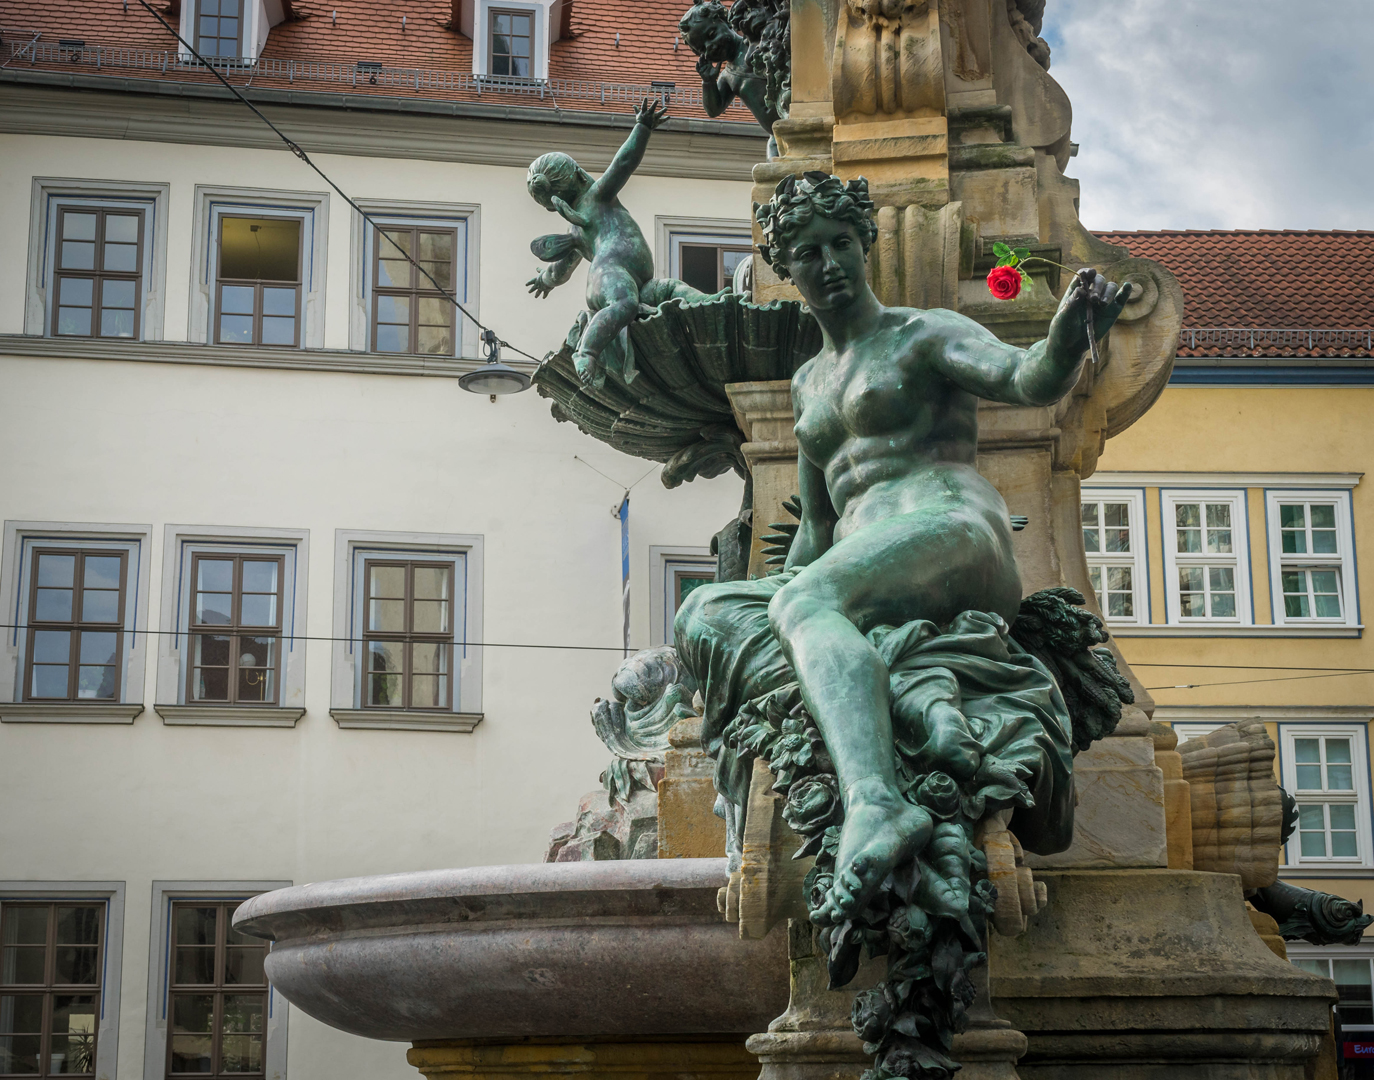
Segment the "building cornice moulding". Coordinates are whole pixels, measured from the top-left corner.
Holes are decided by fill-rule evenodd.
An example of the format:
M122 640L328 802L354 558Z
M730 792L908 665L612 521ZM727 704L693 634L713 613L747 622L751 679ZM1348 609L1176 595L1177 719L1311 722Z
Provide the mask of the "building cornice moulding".
M209 704L156 704L152 706L166 725L181 725L231 727L281 727L292 728L305 712L304 708L260 706L262 707Z
M438 712L423 712L399 710L331 708L330 713L340 729L366 729L432 731L470 733L483 719L484 713Z
M1107 630L1113 638L1157 637L1182 638L1357 638L1362 636L1363 625L1319 625L1311 626L1258 624L1242 625L1183 625L1177 624L1115 625L1108 622Z
M1167 489L1190 488L1227 489L1252 488L1339 488L1352 489L1360 483L1364 473L1207 472L1099 471L1083 481L1083 489L1114 488L1163 488Z
M1152 718L1157 721L1175 723L1215 722L1224 724L1244 719L1257 719L1279 723L1294 722L1367 722L1374 718L1374 706L1160 706L1156 705Z
M210 345L182 342L145 342L66 338L60 339L21 335L0 335L0 357L9 357L184 364L245 368L261 368L366 374L455 378L484 366L485 361L477 359L395 355L345 351ZM511 357L503 363L532 375L535 363Z
M526 168L531 160L552 148L566 151L594 173L606 167L633 122L632 115L313 92L245 89L246 95L308 152L404 159L419 159ZM277 149L285 149L278 137L217 86L5 69L0 70L0 131L21 134ZM730 122L678 119L656 132L637 174L751 182L753 166L764 159L764 140L757 126Z
M0 722L14 723L132 724L135 718L145 710L143 704L75 702L71 703L0 703Z

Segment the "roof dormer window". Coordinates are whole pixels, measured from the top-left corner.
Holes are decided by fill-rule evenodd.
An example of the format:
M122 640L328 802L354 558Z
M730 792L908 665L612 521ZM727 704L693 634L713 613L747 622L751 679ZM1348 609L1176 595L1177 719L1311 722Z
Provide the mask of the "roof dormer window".
M531 64L533 40L533 12L493 9L489 12L490 38L489 48L490 74L497 76L507 76L521 78L531 78Z
M207 59L217 58L230 59L245 55L241 48L242 10L242 0L197 0L196 48Z

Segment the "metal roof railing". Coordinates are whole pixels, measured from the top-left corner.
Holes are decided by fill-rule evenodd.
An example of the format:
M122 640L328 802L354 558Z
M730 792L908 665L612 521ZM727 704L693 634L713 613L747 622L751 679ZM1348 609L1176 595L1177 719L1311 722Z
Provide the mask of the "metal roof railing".
M1230 348L1252 352L1267 349L1281 349L1374 351L1374 329L1223 328L1186 328L1181 331L1180 346L1192 349Z
M596 101L601 104L635 105L648 97L668 104L703 107L701 87L682 89L660 83L624 83L571 79L542 80L480 75L454 70L394 67L369 61L341 62L272 58L250 60L225 58L214 63L225 77L242 76L250 86L256 79L352 88L360 85L418 92L465 93L523 97L558 104L562 101ZM203 65L177 51L38 41L36 36L30 40L6 40L0 49L1 67L19 63L76 65L97 70L127 70L189 74L206 71ZM751 117L738 99L726 111L743 120Z

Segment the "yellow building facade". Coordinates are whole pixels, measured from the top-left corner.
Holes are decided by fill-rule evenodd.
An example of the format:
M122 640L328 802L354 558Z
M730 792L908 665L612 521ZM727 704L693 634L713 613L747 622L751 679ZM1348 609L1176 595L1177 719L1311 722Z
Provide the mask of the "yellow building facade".
M1341 256L1346 243L1368 233L1126 233L1106 237L1169 266L1185 285L1185 327L1170 384L1147 415L1107 445L1096 472L1083 483L1084 542L1092 580L1107 623L1123 654L1156 702L1155 719L1172 724L1182 741L1241 718L1260 717L1277 747L1279 781L1298 803L1299 825L1285 847L1281 879L1374 906L1374 804L1371 800L1371 722L1374 718L1374 646L1364 626L1374 574L1359 558L1374 549L1374 479L1374 370L1370 346L1371 307L1351 280L1311 288L1300 280L1254 290L1244 254L1262 240L1272 261L1292 268L1353 266ZM1369 1005L1374 936L1360 946L1317 949L1290 942L1291 959L1337 979L1347 1040L1374 1021Z

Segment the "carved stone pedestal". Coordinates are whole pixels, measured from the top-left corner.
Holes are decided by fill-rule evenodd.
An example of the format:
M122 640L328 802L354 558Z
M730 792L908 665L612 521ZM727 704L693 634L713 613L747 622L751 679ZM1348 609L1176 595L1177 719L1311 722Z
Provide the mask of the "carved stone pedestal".
M992 995L998 1012L1027 1034L1030 1048L1017 1066L1022 1080L1300 1080L1326 1037L1335 996L1332 984L1278 959L1253 930L1236 875L1182 871L1138 870L1036 871L1047 886L1048 905L1017 939L994 937L991 946Z
M759 1064L739 1037L685 1039L680 1037L660 1040L564 1042L538 1039L494 1042L461 1040L415 1044L407 1053L407 1060L429 1080L513 1080L518 1077L543 1076L575 1076L590 1080L756 1080Z
M810 922L793 919L788 922L791 997L787 1011L770 1025L769 1031L749 1037L746 1046L760 1061L759 1080L857 1080L874 1063L850 1025L850 1013L856 993L877 984L885 974L886 958L865 959L852 983L840 991L829 990L825 960L814 948L814 931ZM970 1014L970 1029L955 1036L951 1056L962 1064L958 1080L1019 1080L1015 1062L1027 1049L1027 1037L995 1015L987 989L985 966L972 974L979 993Z

